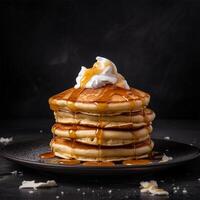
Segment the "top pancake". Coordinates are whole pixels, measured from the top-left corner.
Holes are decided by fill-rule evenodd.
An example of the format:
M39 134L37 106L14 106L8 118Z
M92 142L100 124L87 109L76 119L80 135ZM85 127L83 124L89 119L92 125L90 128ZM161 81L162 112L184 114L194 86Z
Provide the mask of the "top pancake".
M140 90L132 88L128 90L111 85L107 85L100 88L94 89L84 88L74 89L76 88L71 88L60 93L54 96L49 99L49 103L52 110L56 111L60 109L65 109L68 111L74 112L97 113L111 113L118 114L124 112L137 111L142 109L142 108L147 106L150 100L150 95Z

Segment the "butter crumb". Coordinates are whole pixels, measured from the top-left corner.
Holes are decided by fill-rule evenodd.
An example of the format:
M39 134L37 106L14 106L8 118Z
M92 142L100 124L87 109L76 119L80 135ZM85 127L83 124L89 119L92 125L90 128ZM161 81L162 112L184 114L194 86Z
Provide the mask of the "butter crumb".
M57 186L57 183L53 180L49 180L46 182L40 182L36 183L34 179L33 181L23 181L21 186L19 186L19 189L32 188L36 189L38 188L53 187Z
M108 193L111 194L112 192L112 190L108 190Z
M13 137L8 138L0 137L0 143L4 145L7 145L13 141Z
M167 162L173 159L173 157L170 157L165 154L163 154L162 158L159 162L159 163L166 162Z
M186 189L184 188L182 191L183 194L187 194L188 193Z
M158 188L158 185L156 181L152 180L150 181L148 181L140 182L141 187L140 192L143 193L149 193L153 195L169 195L169 193L163 189L162 188Z

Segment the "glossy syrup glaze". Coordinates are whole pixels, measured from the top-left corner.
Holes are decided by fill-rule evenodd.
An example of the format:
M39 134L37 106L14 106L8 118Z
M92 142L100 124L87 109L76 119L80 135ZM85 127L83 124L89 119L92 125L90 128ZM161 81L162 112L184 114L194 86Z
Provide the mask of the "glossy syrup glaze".
M93 67L85 70L84 75L81 80L80 83L80 87L83 88L84 88L90 79L94 76L100 73L101 71L98 65L94 65Z

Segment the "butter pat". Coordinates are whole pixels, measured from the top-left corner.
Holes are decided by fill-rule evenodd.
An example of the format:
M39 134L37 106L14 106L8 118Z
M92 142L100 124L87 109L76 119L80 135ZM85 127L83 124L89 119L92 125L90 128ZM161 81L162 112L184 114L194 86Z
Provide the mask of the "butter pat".
M99 57L96 57L97 62L95 63L94 64L92 68L87 68L83 66L82 66L77 78L76 79L76 86L75 84L74 88L99 88L104 86L108 84L115 85L117 86L128 90L130 88L123 76L117 72L117 70L116 66L113 62L108 59L101 57L97 56Z
M13 141L13 137L7 138L1 137L0 139L0 143L3 143L1 144L6 145Z
M159 188L158 189L158 185L156 181L152 180L150 181L148 181L140 182L141 187L140 192L143 193L149 193L153 195L169 195L169 193L163 189Z
M46 182L40 182L36 183L35 180L31 180L33 181L23 181L21 186L19 186L19 189L30 188L35 188L33 189L40 188L55 187L57 186L57 182L56 184L55 180L49 180Z
M165 154L163 154L163 156L161 160L160 159L159 163L167 162L173 159L173 157L170 157Z

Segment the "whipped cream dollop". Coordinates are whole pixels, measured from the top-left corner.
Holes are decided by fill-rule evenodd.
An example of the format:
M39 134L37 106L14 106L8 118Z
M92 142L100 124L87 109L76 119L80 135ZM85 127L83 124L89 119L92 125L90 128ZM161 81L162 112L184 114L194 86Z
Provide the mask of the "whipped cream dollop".
M100 56L96 57L97 62L95 62L92 68L87 68L83 66L82 66L77 78L76 79L76 86L75 84L74 88L99 88L104 86L108 84L116 85L116 86L129 90L130 88L127 82L122 75L117 72L117 69L115 64L111 61L110 60L103 57L98 57Z

